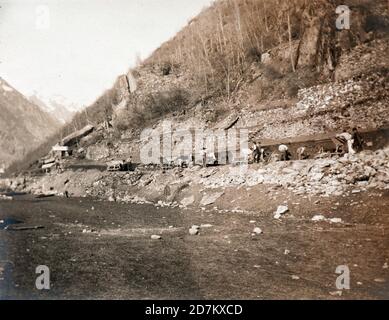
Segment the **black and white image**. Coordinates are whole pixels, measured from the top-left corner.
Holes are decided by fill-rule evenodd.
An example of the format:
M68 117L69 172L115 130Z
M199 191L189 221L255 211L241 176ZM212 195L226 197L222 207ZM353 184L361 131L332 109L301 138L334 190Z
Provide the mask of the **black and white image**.
M388 300L389 292L389 1L381 0L0 0L0 300L26 299L175 300ZM227 309L239 314L236 304ZM159 313L152 305L146 312Z

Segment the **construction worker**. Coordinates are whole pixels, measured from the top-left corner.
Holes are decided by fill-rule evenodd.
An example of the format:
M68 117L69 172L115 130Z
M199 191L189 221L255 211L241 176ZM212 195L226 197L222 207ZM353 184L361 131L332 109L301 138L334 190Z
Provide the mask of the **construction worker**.
M57 171L57 174L61 173L61 166L60 161L56 156L55 161L55 167Z
M298 160L302 160L307 158L307 156L305 152L306 150L306 148L302 146L303 147L299 147L296 152L298 157Z
M289 151L287 146L283 144L281 144L278 148L278 149L281 154L280 160L283 161L289 161L291 156L290 152Z
M345 130L341 133L336 135L332 140L335 144L336 148L335 152L337 153L340 147L342 148L342 153L347 153L354 154L356 153L354 149L353 148L353 142L354 144L353 136L346 130Z
M259 163L261 155L260 147L255 141L253 147L253 153L252 151L253 156L253 160L255 163Z
M131 155L128 159L127 157L126 166L127 171L131 171L133 167L132 164L132 157Z
M357 128L354 127L352 130L352 137L353 143L352 145L356 152L358 152L362 151L363 147L364 141L357 129Z
M201 152L202 160L202 164L204 168L207 166L207 151L205 147L204 146Z

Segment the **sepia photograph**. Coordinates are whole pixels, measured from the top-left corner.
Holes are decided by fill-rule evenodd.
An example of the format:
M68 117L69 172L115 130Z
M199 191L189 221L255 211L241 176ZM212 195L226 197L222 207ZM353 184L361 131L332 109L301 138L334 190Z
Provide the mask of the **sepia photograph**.
M109 300L142 301L141 314L148 318L163 316L174 318L189 316L242 316L249 310L242 301L295 300L389 300L389 0L0 0L0 300Z

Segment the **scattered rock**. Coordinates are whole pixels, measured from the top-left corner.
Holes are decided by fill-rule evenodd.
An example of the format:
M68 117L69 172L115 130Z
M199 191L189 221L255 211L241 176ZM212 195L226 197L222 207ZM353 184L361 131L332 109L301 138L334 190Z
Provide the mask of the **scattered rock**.
M323 221L327 219L322 215L316 215L310 220L315 221Z
M288 206L284 205L279 205L281 206L278 206L277 210L274 215L275 220L276 219L280 219L282 215L283 215L287 212L289 211Z
M342 223L342 219L340 218L333 218L327 219L325 216L321 215L315 215L311 220L315 222L322 221L326 221L332 223Z
M215 193L208 195L204 195L200 203L202 206L206 206L212 204L225 193L223 192L217 192L219 193Z
M366 150L354 155L347 154L343 157L339 158L323 158L311 159L304 161L276 162L270 163L260 169L255 169L250 167L243 173L237 173L232 170L222 174L216 174L206 179L200 179L200 182L207 188L218 188L242 186L252 186L260 184L270 184L280 186L286 186L295 193L300 195L305 194L311 194L323 197L328 196L340 196L349 191L354 193L358 193L370 188L383 189L388 189L389 175L386 165L389 159L389 147L384 149L375 151ZM361 187L363 184L363 188L355 188L357 185Z
M151 239L154 240L160 240L162 237L159 235L151 235Z
M193 196L192 196L182 199L180 203L184 206L185 206L185 207L190 205L194 203L195 199L195 197Z
M299 276L293 275L292 274L292 279L294 280L298 280L301 278Z
M0 200L13 200L13 197L4 195L0 195Z
M342 223L342 219L340 218L332 218L328 220L332 223Z
M271 62L271 58L270 53L266 52L262 54L261 57L261 61L263 64L267 64Z
M200 227L196 225L193 225L189 230L189 234L192 235L198 235L199 233Z
M192 235L198 235L199 231L198 229L191 229L193 228L189 229L189 234Z
M258 235L263 233L262 229L258 227L256 227L255 229L254 227L253 233Z
M322 173L316 173L310 176L311 180L318 182L321 181L324 176L324 174Z

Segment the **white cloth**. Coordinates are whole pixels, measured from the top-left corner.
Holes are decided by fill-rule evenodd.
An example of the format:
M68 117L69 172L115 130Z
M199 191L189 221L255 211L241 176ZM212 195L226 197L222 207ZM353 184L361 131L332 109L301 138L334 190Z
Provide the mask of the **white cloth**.
M356 152L353 148L354 139L349 139L351 140L347 140L348 148L348 153L351 154L356 154Z
M343 138L348 141L352 139L352 135L347 132L344 132L335 136L342 138Z

